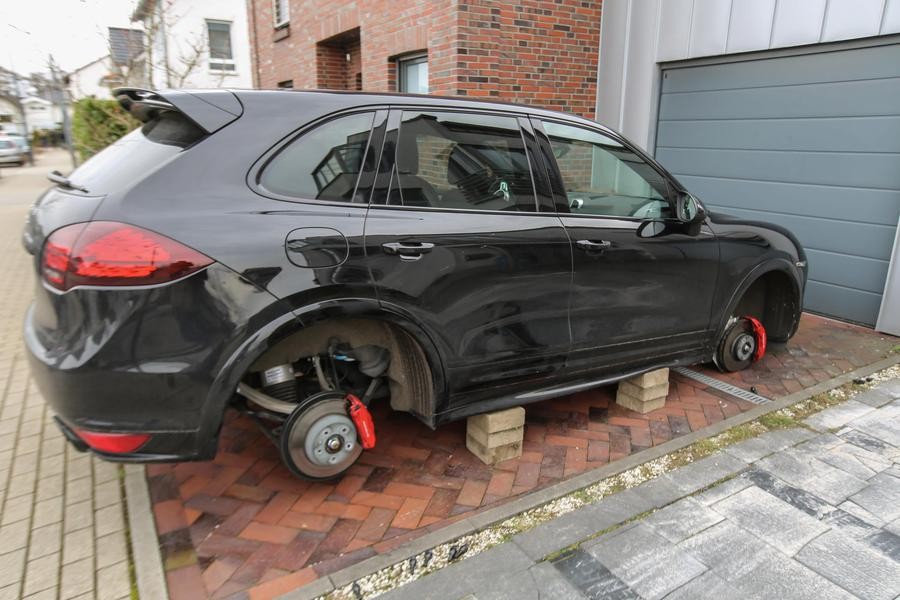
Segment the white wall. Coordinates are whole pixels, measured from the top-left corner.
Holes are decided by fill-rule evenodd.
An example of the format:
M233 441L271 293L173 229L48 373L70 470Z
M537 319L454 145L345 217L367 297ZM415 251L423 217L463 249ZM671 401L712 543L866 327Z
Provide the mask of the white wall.
M88 97L105 98L111 98L110 88L101 83L102 79L112 71L110 57L105 57L72 72L69 76L69 91L71 98L75 101Z
M231 87L236 88L252 88L252 80L247 12L245 0L174 0L170 5L166 3L167 47L170 78L167 83L163 69L156 69L153 74L153 86L160 89L168 87L201 88ZM232 51L236 70L232 72L214 72L209 69L206 19L230 22ZM190 59L196 55L193 47L199 44L205 49L198 63L180 83L180 74L185 73L186 69L183 59ZM154 62L161 60L162 48L153 48Z
M0 115L11 117L11 122L0 122L0 124L7 133L23 133L22 115L18 107L11 101L5 98L0 98Z
M659 63L693 58L755 51L889 34L900 33L900 0L606 0L603 5L598 82L598 120L621 132L639 145L652 150L660 75Z
M48 101L38 98L31 97L22 99L22 103L26 114L27 124L30 132L38 129L55 129L60 126L63 120L62 114L59 108Z

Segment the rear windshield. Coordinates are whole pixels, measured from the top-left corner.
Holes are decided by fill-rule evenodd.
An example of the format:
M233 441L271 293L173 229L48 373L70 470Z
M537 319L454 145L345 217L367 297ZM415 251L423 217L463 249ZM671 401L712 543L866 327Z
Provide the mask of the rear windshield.
M167 111L160 113L157 117L123 137L92 157L71 174L69 178L73 184L86 188L91 195L105 194L136 182L179 153L184 149L202 139L204 132L178 112Z

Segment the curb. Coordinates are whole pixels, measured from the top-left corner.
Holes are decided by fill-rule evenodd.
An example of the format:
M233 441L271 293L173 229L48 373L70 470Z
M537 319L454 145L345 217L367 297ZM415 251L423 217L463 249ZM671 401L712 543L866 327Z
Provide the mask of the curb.
M125 465L125 490L132 552L139 599L144 600L168 600L168 592L161 559L144 465Z
M416 539L388 553L372 557L311 582L282 596L286 600L301 600L310 599L326 594L382 569L404 561L434 547L476 532L490 525L549 502L622 472L681 449L703 439L712 437L736 426L751 422L768 413L777 411L861 377L867 376L900 363L900 356L889 357L752 409L699 430L621 459L611 464L586 472L452 524Z

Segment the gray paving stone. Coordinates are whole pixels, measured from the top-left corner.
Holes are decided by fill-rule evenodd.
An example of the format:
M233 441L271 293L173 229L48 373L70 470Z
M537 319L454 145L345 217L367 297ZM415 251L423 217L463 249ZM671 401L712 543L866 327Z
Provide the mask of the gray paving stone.
M61 524L57 523L34 529L31 533L29 545L28 559L32 560L49 554L61 552Z
M61 600L68 600L78 595L93 591L94 587L94 571L92 561L89 557L84 559L64 565L62 569L62 576L60 590L60 596Z
M704 506L707 506L736 493L748 487L753 484L746 478L745 473L708 489L693 496L692 497Z
M896 535L900 536L900 518L899 518L884 526L884 529Z
M896 448L900 447L900 423L890 418L885 418L880 414L876 414L873 418L869 415L853 421L848 424L849 427L874 437ZM887 408L879 409L879 413Z
M626 492L621 495L625 502L632 502L637 497L642 508L641 512L655 508L659 508L668 505L685 496L685 494L673 481L667 474L645 482ZM646 503L647 507L643 507L643 503Z
M826 533L807 544L796 556L797 560L856 596L869 600L891 600L900 593L900 564L863 544L836 531Z
M714 504L710 507L739 526L790 556L792 556L809 541L827 530L827 526L803 512L758 488L753 486Z
M799 451L809 453L815 456L838 446L849 443L842 438L831 432L824 432L818 434L811 438L797 445L796 448Z
M883 389L874 388L855 395L853 399L858 402L872 406L877 408L889 403L894 399L892 395Z
M33 560L29 560L26 566L23 595L27 596L49 588L55 588L59 583L59 573L60 557L59 553L54 553Z
M643 523L638 523L597 539L595 543L585 544L584 548L642 597L651 600L662 598L708 569L705 565L685 552L674 546Z
M819 455L819 460L829 465L839 469L859 479L864 481L871 478L879 472L888 468L891 463L873 454L871 459L867 459L843 447L839 447ZM880 465L880 469L871 468ZM855 449L859 452L866 452L859 449Z
M763 561L742 577L730 583L738 590L736 598L750 598L764 600L780 599L803 600L851 600L855 597L820 575L791 559L780 557Z
M789 449L759 461L756 466L767 471L785 482L808 491L835 505L840 503L856 492L867 486L866 481L852 476L805 453L793 449Z
M737 592L732 585L723 579L712 571L708 571L688 582L665 597L665 600L726 600L738 598Z
M794 428L782 430L771 431L727 447L724 451L729 454L749 463L754 462L765 456L810 439L814 434L804 428Z
M879 474L871 479L868 486L850 497L853 502L885 521L892 521L900 517L900 480L889 475Z
M739 473L747 467L747 462L729 454L719 452L669 473L665 477L671 481L677 488L686 494L691 494L716 482L726 477Z
M593 599L600 598L607 600L638 600L639 596L628 585L615 575L592 555L581 549L577 549L553 561L553 567L585 597Z
M655 532L661 535L671 542L676 543L720 522L724 517L720 514L708 508L693 498L685 498L657 511L645 519L644 523L652 527Z
M875 527L883 527L885 524L884 520L871 513L854 502L847 500L836 507L850 514Z
M877 385L874 389L884 393L890 396L894 399L900 399L900 380L891 380L889 381L883 382Z
M706 565L724 579L730 581L738 579L753 569L761 562L769 559L784 558L784 555L749 532L740 528L730 521L726 520L689 538L678 544L679 548L685 551Z
M544 598L556 600L580 600L585 597L565 579L556 568L554 568L550 563L544 562L532 566L529 570L533 585L538 594L538 598Z
M130 582L127 561L121 561L112 565L101 568L97 571L97 600L117 600L130 594Z
M24 569L26 554L26 550L23 548L0 554L0 588L8 586L12 584L19 584Z

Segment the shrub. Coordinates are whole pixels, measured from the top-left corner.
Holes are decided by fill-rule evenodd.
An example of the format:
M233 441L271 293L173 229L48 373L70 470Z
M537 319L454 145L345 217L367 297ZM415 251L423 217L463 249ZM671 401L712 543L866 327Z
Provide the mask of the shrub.
M85 98L73 104L72 135L74 148L82 161L87 159L140 125L138 121L125 112L115 100Z

